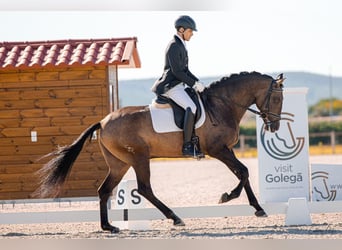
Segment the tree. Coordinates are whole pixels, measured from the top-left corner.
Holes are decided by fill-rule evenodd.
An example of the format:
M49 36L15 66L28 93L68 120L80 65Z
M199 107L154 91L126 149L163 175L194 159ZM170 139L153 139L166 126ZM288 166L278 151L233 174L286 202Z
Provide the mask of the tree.
M322 99L316 104L309 107L309 115L312 116L330 116L330 106L332 103L332 115L342 115L342 100L336 99L338 98L333 98L332 100L328 99Z

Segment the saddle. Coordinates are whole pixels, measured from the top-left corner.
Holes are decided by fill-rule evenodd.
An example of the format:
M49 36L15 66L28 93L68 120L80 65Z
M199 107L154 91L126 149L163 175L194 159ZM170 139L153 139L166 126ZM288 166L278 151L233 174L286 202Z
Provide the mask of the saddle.
M167 97L161 95L157 95L155 102L159 108L160 107L161 107L168 104L171 106L173 113L175 123L178 128L183 129L184 120L185 110L171 99ZM202 112L202 107L199 100L199 96L193 88L185 88L186 93L188 94L196 106L197 107L195 117L195 123L197 123L200 118L203 111Z

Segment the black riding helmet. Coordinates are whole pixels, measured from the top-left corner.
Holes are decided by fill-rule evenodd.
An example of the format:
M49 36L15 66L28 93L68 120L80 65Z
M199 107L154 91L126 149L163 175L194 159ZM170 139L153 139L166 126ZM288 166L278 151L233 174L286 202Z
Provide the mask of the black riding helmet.
M183 29L187 29L189 28L193 30L193 31L197 31L196 24L194 20L189 16L185 15L181 15L175 22L175 27L177 30L181 27L185 28Z

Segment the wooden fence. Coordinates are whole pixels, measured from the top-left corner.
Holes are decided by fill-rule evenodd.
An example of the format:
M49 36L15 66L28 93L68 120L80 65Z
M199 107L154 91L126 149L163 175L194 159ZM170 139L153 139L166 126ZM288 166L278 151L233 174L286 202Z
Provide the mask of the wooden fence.
M313 133L309 133L310 146L315 146L313 145L321 146L325 145L330 147L330 150L332 154L336 154L337 153L336 146L338 145L342 145L342 132L338 132L332 131L331 132ZM239 139L239 143L236 147L236 150L242 154L243 154L247 151L252 149L256 150L256 143L257 137L252 135L245 135L241 134Z

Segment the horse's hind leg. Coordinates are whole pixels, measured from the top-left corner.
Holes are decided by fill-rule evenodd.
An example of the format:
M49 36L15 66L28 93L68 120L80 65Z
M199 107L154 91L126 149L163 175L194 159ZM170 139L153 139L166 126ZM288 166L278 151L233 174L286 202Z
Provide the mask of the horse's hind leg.
M142 159L135 161L139 163L134 166L133 167L136 173L137 178L138 192L148 200L165 215L167 219L172 219L175 226L183 226L185 225L183 221L169 208L156 197L153 192L152 189L150 181L150 165L149 160L147 157L146 159Z
M113 189L118 185L129 168L129 165L121 161L115 157L105 148L101 144L101 149L105 158L107 164L109 168L108 174L98 190L100 201L100 208L101 228L104 230L109 231L113 233L119 233L119 228L113 226L109 223L108 218L108 212L107 203L109 198L112 194Z

